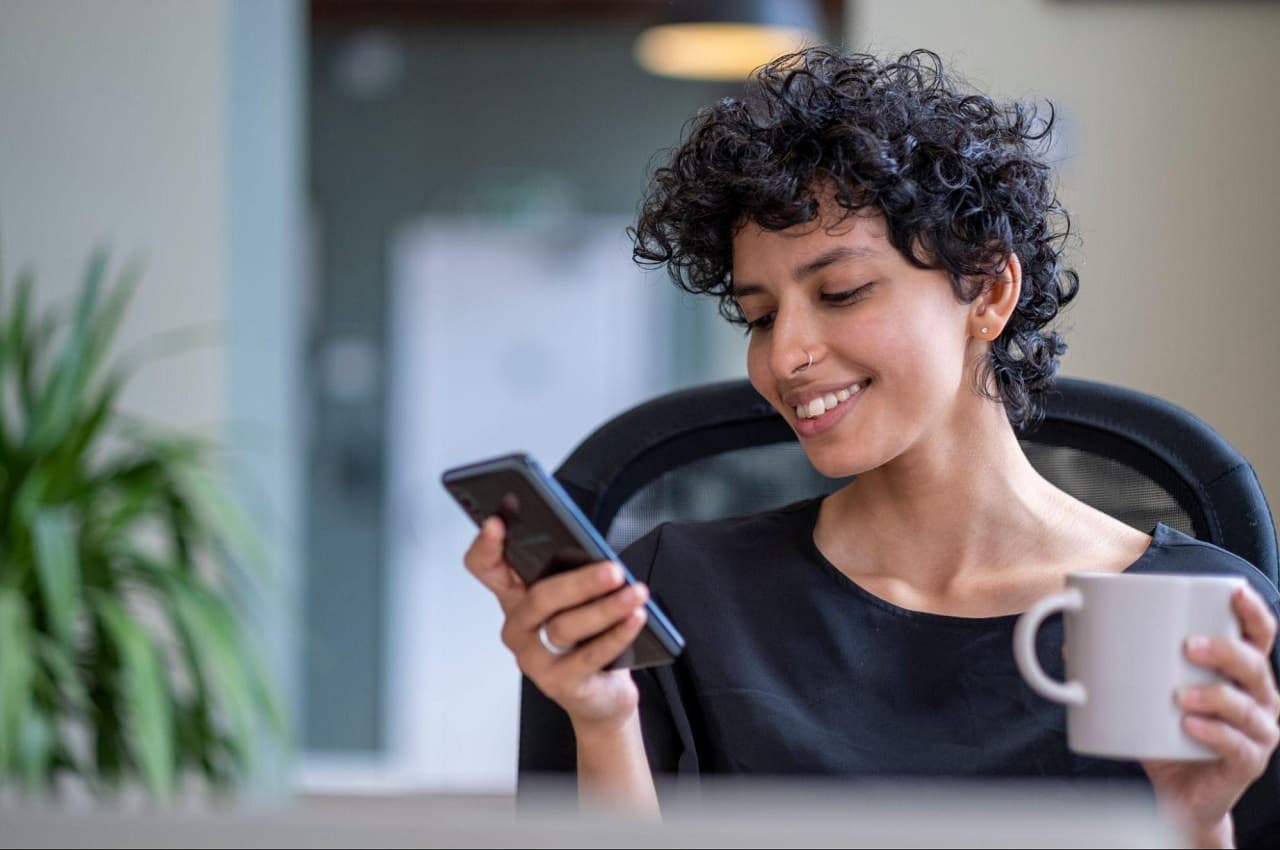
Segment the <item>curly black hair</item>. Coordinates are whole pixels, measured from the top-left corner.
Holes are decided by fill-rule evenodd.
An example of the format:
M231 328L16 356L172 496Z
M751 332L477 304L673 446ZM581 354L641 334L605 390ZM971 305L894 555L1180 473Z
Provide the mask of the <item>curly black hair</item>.
M888 62L867 54L843 54L827 48L812 48L775 59L753 75L746 98L726 98L696 114L668 164L655 170L636 224L631 230L635 260L645 266L666 265L673 281L686 291L718 296L720 313L735 325L746 322L731 292L732 240L736 230L749 221L775 231L817 219L821 189L832 186L836 202L851 214L873 207L884 215L892 245L917 268L947 270L957 299L969 304L1015 252L1024 271L1019 302L978 376L978 391L987 396L990 377L1013 425L1027 428L1042 419L1044 396L1052 384L1066 342L1046 327L1078 291L1078 274L1062 266L1062 255L1071 221L1056 197L1052 170L1045 160L1054 119L1052 103L1045 117L1032 105L1000 103L969 89L946 70L936 53L919 49Z

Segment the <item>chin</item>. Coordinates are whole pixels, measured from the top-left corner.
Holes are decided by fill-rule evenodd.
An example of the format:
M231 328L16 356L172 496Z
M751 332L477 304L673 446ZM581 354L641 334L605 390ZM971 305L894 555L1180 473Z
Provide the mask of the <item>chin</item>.
M807 457L815 470L825 477L833 479L840 479L860 474L876 467L878 463L868 462L864 459L838 456L837 452L822 452L817 456L807 453Z

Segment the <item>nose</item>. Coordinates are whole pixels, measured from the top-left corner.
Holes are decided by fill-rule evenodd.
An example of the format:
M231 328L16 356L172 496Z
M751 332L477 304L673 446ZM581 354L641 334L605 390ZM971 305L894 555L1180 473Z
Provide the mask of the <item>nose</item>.
M803 316L792 311L784 315L780 309L775 317L771 335L772 349L770 353L770 367L779 378L787 379L811 367L819 359L820 349L812 324Z

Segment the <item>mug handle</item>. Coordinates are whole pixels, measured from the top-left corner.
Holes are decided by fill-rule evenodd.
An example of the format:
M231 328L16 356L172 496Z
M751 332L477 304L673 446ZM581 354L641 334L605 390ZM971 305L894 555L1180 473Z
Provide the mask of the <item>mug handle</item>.
M1044 620L1053 614L1063 611L1078 611L1083 607L1084 599L1079 589L1073 587L1040 599L1017 620L1014 632L1014 656L1019 671L1030 687L1042 696L1052 701L1069 705L1083 705L1086 701L1085 685L1078 681L1060 682L1048 676L1040 665L1036 650L1035 637Z

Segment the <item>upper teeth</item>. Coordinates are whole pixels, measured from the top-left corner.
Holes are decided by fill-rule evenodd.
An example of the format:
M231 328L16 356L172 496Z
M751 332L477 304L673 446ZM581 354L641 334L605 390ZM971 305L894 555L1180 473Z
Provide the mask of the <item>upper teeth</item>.
M861 391L868 381L865 381L812 400L806 404L797 405L795 409L798 418L811 418L819 416Z

